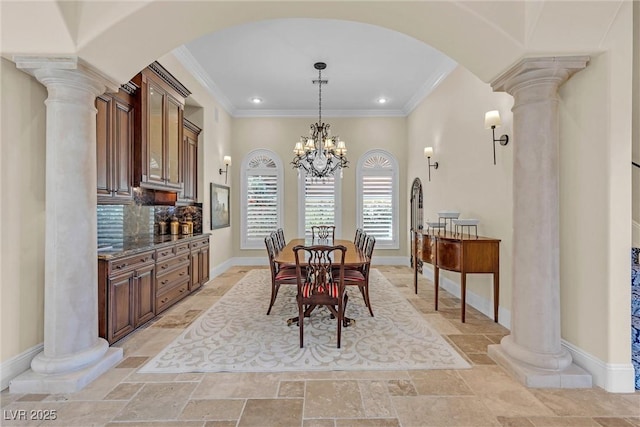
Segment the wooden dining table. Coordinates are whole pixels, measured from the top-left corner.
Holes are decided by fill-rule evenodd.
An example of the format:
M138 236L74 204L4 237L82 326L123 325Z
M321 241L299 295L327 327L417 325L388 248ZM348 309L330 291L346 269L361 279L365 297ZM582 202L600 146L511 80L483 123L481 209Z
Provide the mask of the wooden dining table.
M294 248L299 245L306 246L318 245L335 246L341 245L346 248L345 255L345 266L354 267L358 267L364 265L370 261L361 249L356 246L353 241L340 239L325 239L299 238L292 240L279 252L275 255L274 261L282 266L295 266L296 264ZM356 320L345 316L343 327L355 326ZM304 317L309 317L315 306L309 306L304 313ZM290 325L299 321L298 316L287 319L287 324Z
M283 266L296 266L295 255L293 248L299 245L307 246L318 245L336 246L341 245L346 248L345 257L345 266L352 267L356 267L364 265L369 261L364 252L355 245L353 241L342 239L323 239L300 238L291 240L280 252L278 252L275 257L275 262Z

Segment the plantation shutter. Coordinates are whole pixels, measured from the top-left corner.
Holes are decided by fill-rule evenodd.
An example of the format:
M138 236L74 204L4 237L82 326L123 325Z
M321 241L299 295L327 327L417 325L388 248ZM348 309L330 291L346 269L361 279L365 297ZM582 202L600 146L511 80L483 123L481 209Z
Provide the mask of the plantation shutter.
M335 208L336 210L334 177L325 178L321 180L312 178L307 176L305 179L305 236L311 238L311 226L318 225L335 225Z
M275 175L249 175L247 178L247 192L246 235L247 241L252 241L262 243L265 237L271 232L278 228L278 177Z
M358 196L357 215L356 225L362 228L366 233L376 238L376 247L395 249L399 248L398 203L398 168L396 160L390 153L383 150L375 149L364 154L358 163L357 192Z
M379 175L364 175L362 183L362 202L363 228L365 232L375 237L377 241L393 240L393 178L391 174Z
M248 153L243 162L243 171L241 183L242 190L240 207L241 239L241 249L255 249L264 248L264 238L282 226L283 216L283 186L282 163L277 155L269 150L259 149Z

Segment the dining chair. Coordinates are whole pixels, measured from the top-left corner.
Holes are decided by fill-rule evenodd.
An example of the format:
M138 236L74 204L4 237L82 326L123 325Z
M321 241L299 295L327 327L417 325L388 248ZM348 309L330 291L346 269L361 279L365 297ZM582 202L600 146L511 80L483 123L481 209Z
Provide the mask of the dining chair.
M271 233L268 237L267 235L264 240L268 255L271 274L271 296L267 314L269 315L274 304L279 290L280 285L284 284L289 285L296 285L297 281L296 276L296 269L294 266L286 267L281 267L275 260L276 251L275 246L276 244L275 239L277 238L275 233Z
M334 246L317 245L309 246L298 245L293 248L295 254L297 283L297 301L299 314L298 320L300 339L300 348L304 348L304 319L316 306L326 306L337 320L337 348L341 348L341 333L344 320L344 314L348 299L344 286L344 264L346 248L342 245Z
M312 235L312 239L335 239L335 226L329 225L321 225L319 226L311 226Z
M276 230L278 246L278 251L282 250L286 245L286 242L283 229L281 228L279 228Z
M362 250L364 250L364 246L367 234L366 233L363 228L358 228L355 235L354 239L354 243L356 247Z
M371 235L367 235L365 239L364 252L366 256L367 260L366 264L354 269L346 269L344 274L345 286L355 285L359 288L366 306L369 310L372 317L374 316L369 296L369 275L372 255L376 241L375 237Z

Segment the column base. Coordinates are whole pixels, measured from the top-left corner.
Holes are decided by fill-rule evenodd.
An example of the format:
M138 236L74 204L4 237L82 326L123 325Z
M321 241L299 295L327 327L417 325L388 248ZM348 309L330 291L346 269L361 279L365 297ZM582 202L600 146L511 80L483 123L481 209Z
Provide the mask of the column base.
M492 359L514 377L526 386L532 388L592 388L592 376L586 371L573 363L563 369L555 370L538 368L513 358L508 354L504 350L500 344L488 345L488 355Z
M123 357L123 350L120 348L110 347L101 359L89 366L80 370L62 374L43 374L37 373L30 369L10 381L9 389L10 393L34 393L41 394L72 393L77 392L121 361Z

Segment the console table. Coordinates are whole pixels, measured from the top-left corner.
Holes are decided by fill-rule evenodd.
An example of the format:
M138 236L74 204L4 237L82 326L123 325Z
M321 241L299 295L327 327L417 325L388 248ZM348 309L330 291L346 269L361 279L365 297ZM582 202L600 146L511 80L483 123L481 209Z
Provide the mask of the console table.
M461 273L461 321L465 323L466 289L466 273L493 273L494 322L498 322L499 287L499 239L477 236L473 236L445 232L441 234L432 234L416 233L414 241L414 252L424 261L434 265L435 301L435 310L438 310L439 273L440 269ZM414 261L414 288L417 295L418 263Z

